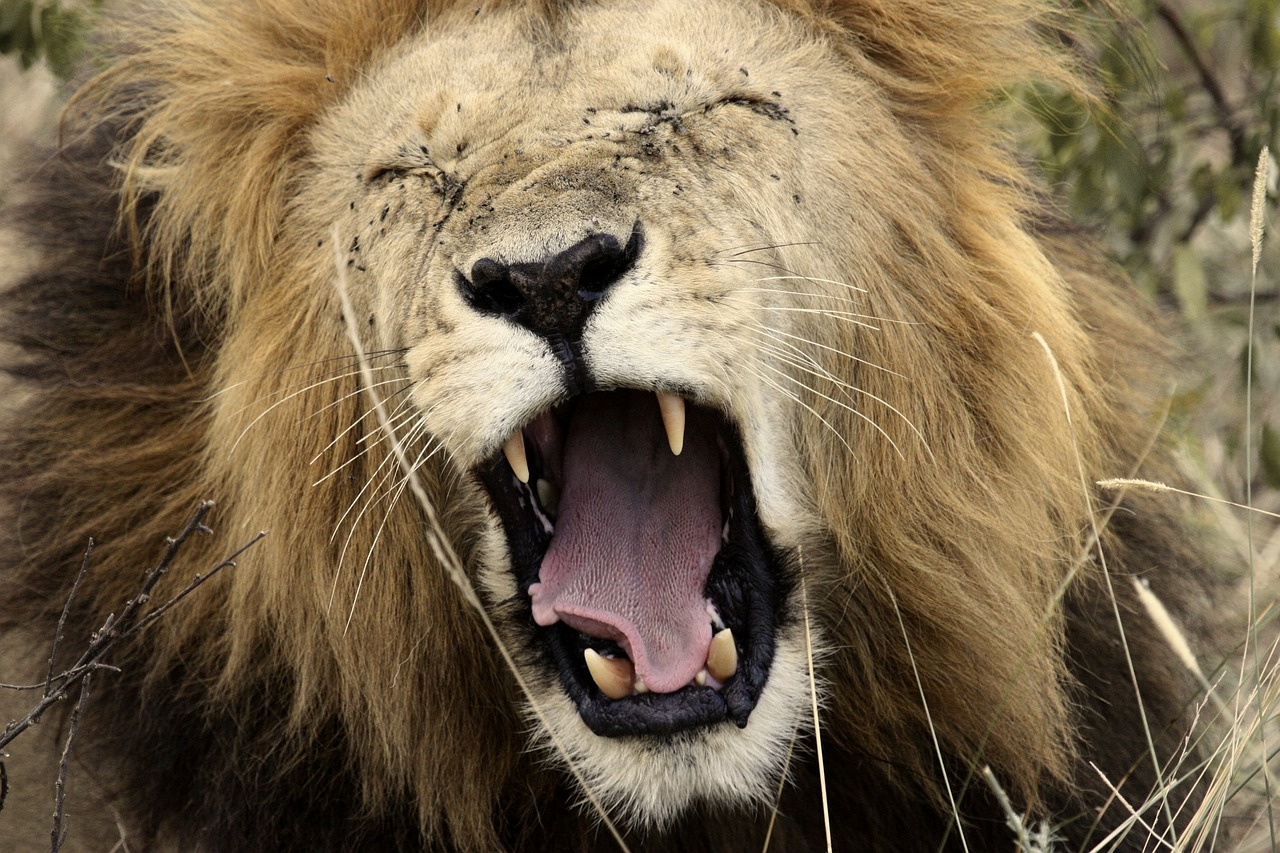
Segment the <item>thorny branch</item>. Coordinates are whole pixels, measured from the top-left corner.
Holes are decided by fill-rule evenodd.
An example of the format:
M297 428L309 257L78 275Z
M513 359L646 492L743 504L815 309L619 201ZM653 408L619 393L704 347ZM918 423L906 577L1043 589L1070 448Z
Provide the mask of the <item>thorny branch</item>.
M73 689L79 688L77 705L73 711L59 766L59 774L55 789L56 804L51 842L51 853L57 853L66 839L62 824L67 767L72 746L87 699L92 674L99 669L118 671L103 659L122 642L135 637L199 587L226 568L235 566L237 558L267 534L261 532L208 571L196 574L186 586L165 602L143 613L157 584L168 572L180 550L194 533L212 533L203 521L214 505L211 500L201 503L182 531L175 537L168 540L166 549L159 562L145 573L140 591L125 603L119 614L111 614L90 639L89 644L74 664L61 673L54 674L55 663L67 618L82 581L88 570L94 545L90 539L78 574L65 603L55 631L45 680L42 684L28 685L0 684L0 688L23 689L42 689L41 699L30 712L20 719L9 722L0 734L0 757L5 746L37 722L52 705L66 698ZM8 792L8 781L4 763L0 760L0 810Z

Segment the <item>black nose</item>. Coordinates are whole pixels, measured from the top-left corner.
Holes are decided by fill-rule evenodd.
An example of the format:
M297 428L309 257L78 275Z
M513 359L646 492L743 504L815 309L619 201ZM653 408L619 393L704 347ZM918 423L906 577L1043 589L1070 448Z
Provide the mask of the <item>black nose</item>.
M578 340L591 312L605 297L608 291L634 264L642 245L641 229L637 222L625 247L613 234L595 233L542 262L506 264L484 257L473 264L469 278L458 274L458 284L464 297L477 310L486 314L504 317L544 337Z

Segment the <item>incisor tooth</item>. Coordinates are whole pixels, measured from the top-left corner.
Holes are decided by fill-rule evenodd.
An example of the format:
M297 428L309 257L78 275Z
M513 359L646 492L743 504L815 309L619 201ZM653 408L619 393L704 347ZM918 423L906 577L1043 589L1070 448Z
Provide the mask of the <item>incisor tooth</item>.
M735 674L738 662L736 649L731 629L726 629L715 634L709 646L706 667L708 673L722 684Z
M601 691L610 698L619 699L631 695L634 679L634 669L630 661L624 658L618 659L605 658L592 649L588 648L584 650L584 658L591 676Z
M528 483L530 475L522 431L518 428L503 445L503 452L510 466L518 479L523 483Z
M658 392L656 394L669 444L674 455L678 456L682 452L684 440L685 424L685 401L680 395L667 392Z
M695 676L694 681L699 686L705 686L707 681L708 672L704 667Z

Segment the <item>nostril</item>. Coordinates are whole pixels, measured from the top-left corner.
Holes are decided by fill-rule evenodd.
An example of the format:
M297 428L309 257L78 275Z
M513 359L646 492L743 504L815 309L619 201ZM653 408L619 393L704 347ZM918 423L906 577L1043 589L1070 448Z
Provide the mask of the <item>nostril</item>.
M468 275L457 269L454 274L457 287L468 303L477 311L512 321L543 337L576 340L581 334L587 318L606 296L609 290L633 268L642 248L643 240L641 227L637 222L625 247L615 234L593 233L576 243L541 260L530 262L505 263L489 256L473 262Z
M584 262L578 280L578 296L588 302L595 302L602 298L607 290L633 266L640 249L640 230L638 224L634 227L627 245L619 250L616 241L597 247L595 255Z
M511 279L510 268L490 258L482 258L473 264L469 280L459 272L455 273L460 288L470 304L482 313L509 316L517 314L524 304L524 297Z
M618 277L619 272L617 260L601 260L591 262L584 266L578 284L578 296L585 300L592 301L599 300L612 282Z

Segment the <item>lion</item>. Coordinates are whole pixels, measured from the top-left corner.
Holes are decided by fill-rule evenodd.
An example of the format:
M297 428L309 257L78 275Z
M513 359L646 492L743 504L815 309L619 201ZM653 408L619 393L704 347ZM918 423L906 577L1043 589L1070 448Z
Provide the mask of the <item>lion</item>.
M1214 574L1190 544L1176 505L1094 483L1160 471L1163 344L1152 317L1083 230L1063 220L1012 147L1000 94L1035 79L1085 93L1088 75L1061 46L1057 5L1026 0L259 0L253 3L134 1L114 8L98 42L102 71L71 100L56 153L40 152L7 221L41 255L3 295L12 394L3 429L3 624L44 649L66 607L62 656L69 660L131 595L202 499L217 505L155 593L163 598L264 530L266 538L111 655L86 701L70 788L93 777L130 850L911 850L1012 850L1020 820L1073 848L1137 850L1183 826L1201 790L1187 780L1200 691L1139 599L1154 591L1194 643L1210 636Z

